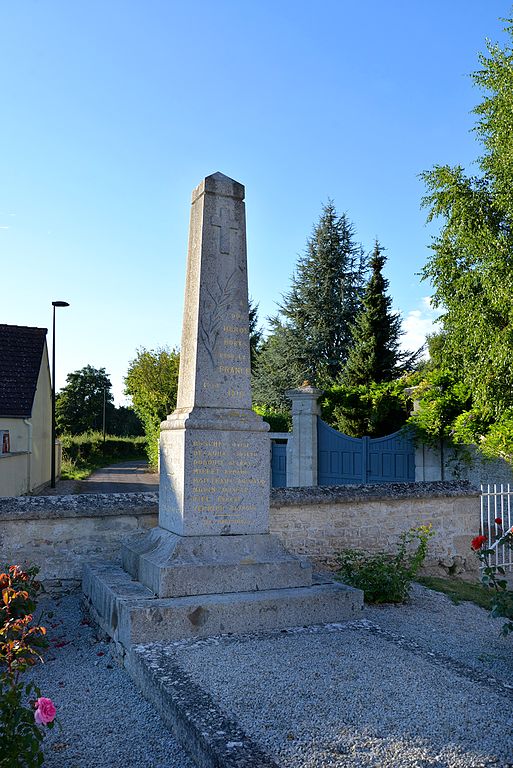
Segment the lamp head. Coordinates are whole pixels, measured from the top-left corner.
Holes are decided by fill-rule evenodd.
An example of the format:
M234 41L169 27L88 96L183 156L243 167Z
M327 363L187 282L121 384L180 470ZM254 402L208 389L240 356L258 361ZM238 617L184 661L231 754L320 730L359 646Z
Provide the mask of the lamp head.
M52 306L57 307L66 307L70 306L68 302L62 301L53 301L52 304Z

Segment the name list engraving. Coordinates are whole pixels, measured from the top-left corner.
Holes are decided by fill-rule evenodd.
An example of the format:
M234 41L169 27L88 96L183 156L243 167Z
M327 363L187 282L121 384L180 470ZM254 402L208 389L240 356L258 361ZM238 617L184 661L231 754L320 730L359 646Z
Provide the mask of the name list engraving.
M225 524L247 522L248 518L258 510L258 505L252 500L256 490L265 486L265 480L255 476L255 466L259 460L259 452L254 449L249 441L242 439L231 440L229 445L220 440L211 440L197 439L192 441L192 480L191 499L194 512L206 517L213 523L221 523Z

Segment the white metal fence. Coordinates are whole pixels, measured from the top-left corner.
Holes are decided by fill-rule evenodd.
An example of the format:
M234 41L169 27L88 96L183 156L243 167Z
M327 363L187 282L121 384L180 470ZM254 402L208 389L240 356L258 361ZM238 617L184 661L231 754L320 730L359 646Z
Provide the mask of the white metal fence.
M508 484L481 485L481 531L488 539L488 547L494 549L494 553L491 559L491 565L501 566L510 571L513 571L513 552L507 545L495 546L496 540L501 533L509 530L513 524L513 488ZM502 526L495 522L496 518L502 519Z

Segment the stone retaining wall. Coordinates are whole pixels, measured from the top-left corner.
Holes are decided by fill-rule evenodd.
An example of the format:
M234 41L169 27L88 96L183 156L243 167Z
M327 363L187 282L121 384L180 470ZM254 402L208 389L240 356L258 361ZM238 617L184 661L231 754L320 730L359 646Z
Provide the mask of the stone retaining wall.
M477 576L479 559L470 550L471 539L479 532L480 516L480 492L466 481L361 485L331 487L291 488L273 488L271 506L271 530L281 536L286 547L295 552L315 559L330 560L344 548L359 548L370 552L394 550L400 534L412 527L431 523L435 535L430 541L424 572L440 575L469 573Z
M370 551L393 549L400 533L415 525L431 523L437 535L431 540L428 567L430 571L443 575L450 571L477 573L477 559L470 551L470 541L479 529L479 492L467 483L433 483L273 489L271 497L270 523L272 531L280 535L289 550L317 559L330 559L344 547L357 547ZM156 526L158 518L158 493L90 494L63 496L0 498L0 567L13 563L39 565L41 578L47 587L59 589L79 585L83 563L96 559L120 563L120 542L136 530Z
M0 568L13 563L26 565L35 564L40 568L39 577L49 589L58 591L80 585L83 564L96 558L120 563L120 542L128 535L139 529L146 529L156 525L158 517L158 495L151 493L131 493L127 494L83 494L79 495L0 498Z

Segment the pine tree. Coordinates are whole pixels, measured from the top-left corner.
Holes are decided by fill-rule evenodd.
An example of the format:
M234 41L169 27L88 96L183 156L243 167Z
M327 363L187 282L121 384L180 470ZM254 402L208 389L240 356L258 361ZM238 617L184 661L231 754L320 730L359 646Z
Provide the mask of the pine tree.
M253 403L269 409L284 410L290 410L290 403L285 396L285 391L303 383L302 372L297 365L297 361L291 358L290 351L296 344L292 330L283 324L278 317L268 318L271 326L271 332L258 349L252 382Z
M258 303L255 305L250 297L249 302L249 328L250 350L251 368L254 368L262 338L263 333L261 328L258 323Z
M391 381L400 373L400 363L404 356L399 351L399 340L402 332L400 317L392 312L392 299L387 295L388 283L382 273L386 258L377 240L370 261L372 273L364 292L361 309L351 329L353 344L341 378L342 383L347 386L354 386Z
M362 248L354 242L354 229L345 214L338 216L333 202L329 200L323 208L319 221L307 243L306 254L299 259L290 292L286 294L280 308L285 324L289 328L291 348L287 356L294 364L291 368L297 368L299 378L308 380L313 384L324 386L335 381L346 360L351 343L350 326L359 307L365 272L365 265Z
M260 405L283 408L289 406L284 396L285 389L295 387L306 381L321 387L329 386L335 382L347 358L351 342L350 326L360 306L365 278L366 264L362 248L354 241L354 229L344 213L339 217L331 200L323 208L320 218L308 241L305 254L299 258L290 291L284 296L279 316L270 319L271 332L259 351L253 381L254 402Z

